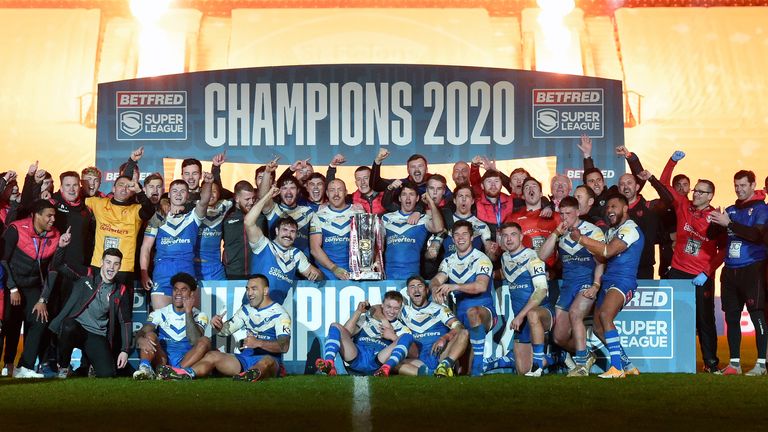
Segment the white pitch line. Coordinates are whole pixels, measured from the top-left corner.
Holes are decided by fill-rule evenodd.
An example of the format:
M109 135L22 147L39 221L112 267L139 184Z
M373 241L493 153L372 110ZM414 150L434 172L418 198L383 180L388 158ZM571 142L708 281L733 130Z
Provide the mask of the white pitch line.
M372 430L371 419L371 412L369 396L369 392L368 377L362 376L356 376L354 379L353 402L352 409L352 430L356 432L369 432Z

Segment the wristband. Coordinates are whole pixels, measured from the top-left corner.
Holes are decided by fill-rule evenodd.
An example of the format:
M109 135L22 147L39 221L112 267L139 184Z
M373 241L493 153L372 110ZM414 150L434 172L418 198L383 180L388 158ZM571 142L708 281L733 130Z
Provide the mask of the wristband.
M19 291L18 288L12 288L11 290L10 288L10 293L15 293Z

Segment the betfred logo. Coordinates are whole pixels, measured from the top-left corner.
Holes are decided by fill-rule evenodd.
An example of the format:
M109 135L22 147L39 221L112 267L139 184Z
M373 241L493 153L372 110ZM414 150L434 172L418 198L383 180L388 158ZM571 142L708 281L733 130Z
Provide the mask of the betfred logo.
M532 89L533 133L533 138L578 138L583 134L595 138L602 138L604 134L604 123L603 119L604 107L604 89Z
M117 140L129 140L133 141L150 140L186 140L187 134L187 93L183 91L116 91Z

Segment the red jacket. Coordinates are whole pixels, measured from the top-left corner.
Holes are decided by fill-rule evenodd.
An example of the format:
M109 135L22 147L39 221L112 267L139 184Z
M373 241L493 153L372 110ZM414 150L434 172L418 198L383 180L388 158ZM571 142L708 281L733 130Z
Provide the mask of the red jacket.
M372 213L376 214L380 216L387 212L382 203L383 193L379 193L370 201L362 195L360 191L358 190L352 194L352 204L358 204L368 213Z

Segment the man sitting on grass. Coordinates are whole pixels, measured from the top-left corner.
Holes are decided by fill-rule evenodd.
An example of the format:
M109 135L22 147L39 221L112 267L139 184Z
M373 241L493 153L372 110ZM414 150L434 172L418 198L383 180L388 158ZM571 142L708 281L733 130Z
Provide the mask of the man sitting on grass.
M276 376L282 359L282 354L288 351L290 344L291 318L283 307L269 298L269 281L264 275L259 274L248 277L246 289L248 304L243 305L230 320L224 322L220 315L214 315L211 320L212 327L222 336L229 336L242 328L246 329L247 337L241 341L241 354L227 354L216 350L210 351L199 361L189 368L178 368L167 365L161 366L158 370L158 376L162 379L191 379L210 375L215 370L224 375L231 375L237 381L248 381L253 382Z
M162 365L169 365L173 367L184 368L191 366L199 361L210 349L210 340L203 335L209 320L206 314L201 312L194 307L195 300L194 293L197 289L197 282L193 276L184 272L179 272L171 278L170 282L172 287L172 303L158 310L153 311L149 316L148 321L136 334L136 341L141 360L138 370L133 374L133 378L137 380L155 379L155 373L153 368Z
M404 299L400 292L390 291L385 294L382 306L373 307L366 301L360 302L354 313L344 325L333 323L330 328L326 339L324 357L315 362L319 374L336 375L335 360L339 352L350 372L361 375L389 376L391 371L406 357L414 340L408 328L399 318Z

